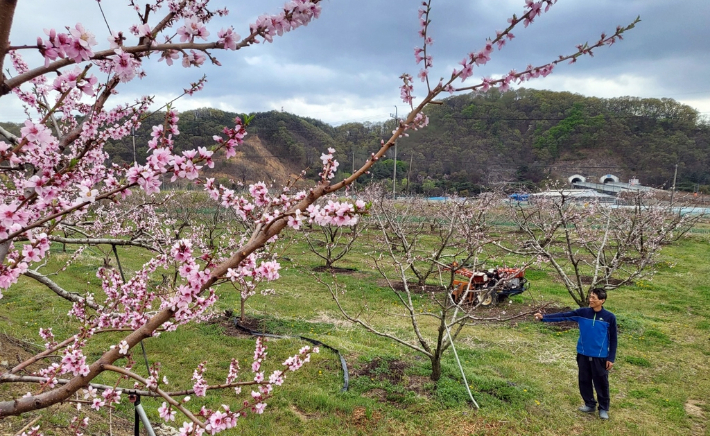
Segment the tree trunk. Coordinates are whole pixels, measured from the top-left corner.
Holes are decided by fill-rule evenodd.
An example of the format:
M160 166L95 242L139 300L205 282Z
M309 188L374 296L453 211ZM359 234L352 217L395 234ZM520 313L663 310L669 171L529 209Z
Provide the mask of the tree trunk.
M240 322L243 323L246 321L245 314L245 299L241 299L240 302Z
M431 357L432 369L430 379L435 382L439 380L441 376L441 356L437 353L436 353Z

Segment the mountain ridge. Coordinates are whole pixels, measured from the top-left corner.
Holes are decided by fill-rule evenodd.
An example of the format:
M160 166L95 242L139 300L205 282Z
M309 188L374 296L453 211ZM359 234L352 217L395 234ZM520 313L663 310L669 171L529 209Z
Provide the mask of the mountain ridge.
M502 93L498 89L446 98L438 105L432 105L425 111L430 120L429 126L398 140L397 171L398 185L410 192L439 193L473 193L495 184L537 184L546 179L565 179L575 173L592 179L612 173L621 179L639 178L643 184L659 187L670 186L678 165L676 187L710 193L710 127L695 109L671 99L646 99L635 97L604 99L569 93L520 88ZM320 154L333 147L340 164L339 177L344 177L364 163L396 126L395 121L352 123L332 126L319 120L278 111L252 113L245 144L238 148L238 158L215 157L215 169L205 171L207 176L216 178L222 183L266 181L282 184L306 169L305 179L316 179L320 168ZM213 146L212 136L233 123L236 114L208 108L180 112L179 134L175 139L175 150ZM144 161L152 124L162 124L164 114L156 113L144 120L135 137L138 162ZM114 163L133 163L133 137L105 145ZM386 158L377 162L363 181L392 180L394 152L392 148ZM0 123L12 131L13 125Z

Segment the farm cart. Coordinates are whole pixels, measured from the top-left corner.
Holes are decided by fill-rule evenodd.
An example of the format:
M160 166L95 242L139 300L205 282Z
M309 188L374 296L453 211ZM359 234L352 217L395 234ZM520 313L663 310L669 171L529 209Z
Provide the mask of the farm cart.
M460 303L462 298L465 298L464 304L478 304L486 306L503 301L509 297L523 293L530 286L527 280L524 276L525 270L517 268L498 268L485 271L472 271L465 268L460 268L454 272L469 279L467 280L454 280L452 285L453 289L452 294L452 298L456 303Z

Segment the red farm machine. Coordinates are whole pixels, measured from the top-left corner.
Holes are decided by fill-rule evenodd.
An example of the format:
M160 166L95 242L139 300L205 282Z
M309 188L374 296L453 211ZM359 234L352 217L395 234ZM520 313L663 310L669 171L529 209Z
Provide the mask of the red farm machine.
M486 306L503 301L511 296L521 294L529 287L529 282L524 278L525 270L520 268L498 268L485 271L473 271L463 267L458 267L454 262L449 269L454 269L455 274L468 278L465 280L453 280L452 298L456 303L475 304Z

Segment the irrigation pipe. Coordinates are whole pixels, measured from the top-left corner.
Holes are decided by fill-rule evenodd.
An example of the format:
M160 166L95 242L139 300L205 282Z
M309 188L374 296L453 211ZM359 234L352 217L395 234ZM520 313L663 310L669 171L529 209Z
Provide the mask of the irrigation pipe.
M470 389L463 369L458 355L454 345L454 342L449 330L448 325L444 324L448 335L452 350L453 350L456 360L461 372L465 387L468 393L471 400L477 409L481 409L480 408L473 396Z
M481 409L473 396L468 383L461 363L457 352L455 348L453 338L450 333L449 327L446 323L446 318L443 323L447 333L451 347L453 351L462 376L464 382L464 386L471 400L475 406L477 410ZM462 302L470 290L469 288L473 279L472 276L469 280L469 284L462 298ZM455 320L458 313L459 306L460 305L456 304L452 318L452 320ZM447 291L447 298L451 298L451 293ZM453 301L453 297L451 300Z
M233 322L235 327L243 330L254 336L267 337L281 339L300 339L328 349L336 353L339 358L343 372L344 383L341 392L345 392L348 391L349 385L349 374L346 362L339 350L326 344L325 344L318 340L299 335L298 336L282 335L278 335L260 332L252 330L249 328L240 324L238 318L235 317Z
M135 411L134 436L140 436L140 431L139 422L142 422L149 436L156 436L144 410L140 402L140 395L136 395L132 398L135 398L134 403Z

